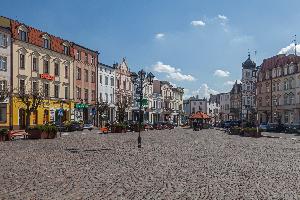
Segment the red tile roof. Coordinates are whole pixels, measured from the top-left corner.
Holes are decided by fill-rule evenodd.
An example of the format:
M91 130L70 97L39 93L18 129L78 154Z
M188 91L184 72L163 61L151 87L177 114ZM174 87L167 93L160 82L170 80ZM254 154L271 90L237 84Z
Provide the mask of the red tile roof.
M50 43L51 50L52 50L59 53L63 53L64 51L63 42L70 42L42 31L26 25L19 22L15 20L11 20L12 37L15 39L19 40L20 37L18 33L18 27L22 25L24 25L28 30L28 43L41 47L43 47L43 39L42 37L45 33L50 37L51 41L51 45ZM73 48L71 45L69 48L70 56L74 57L74 53Z

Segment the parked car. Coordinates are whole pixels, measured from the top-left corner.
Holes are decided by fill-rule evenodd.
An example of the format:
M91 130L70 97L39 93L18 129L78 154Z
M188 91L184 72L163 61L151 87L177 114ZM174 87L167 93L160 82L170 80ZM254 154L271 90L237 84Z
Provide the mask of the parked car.
M155 122L153 126L154 129L159 130L163 130L164 128L162 123L160 122Z
M286 127L282 124L274 123L268 123L268 127L267 131L270 132L285 132Z
M91 131L94 127L93 124L89 123L87 124L85 124L83 125L83 129L87 129Z
M289 125L285 125L285 132L288 133L298 133L299 135L300 131L300 124L287 124Z
M54 122L53 125L55 125L57 128L57 130L63 132L67 132L68 130L66 125L64 124L66 123Z
M74 121L72 121L69 126L68 129L68 131L82 131L83 129L83 125L81 123Z
M268 124L264 123L262 123L258 126L260 127L258 128L265 132L269 131L270 128Z

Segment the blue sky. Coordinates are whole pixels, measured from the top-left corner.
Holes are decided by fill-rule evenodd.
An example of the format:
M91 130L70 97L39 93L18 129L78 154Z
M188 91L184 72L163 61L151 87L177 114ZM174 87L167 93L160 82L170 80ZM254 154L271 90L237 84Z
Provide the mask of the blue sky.
M199 93L201 97L212 92L225 92L230 90L233 81L241 78L241 63L246 60L249 48L253 58L259 65L266 58L276 55L281 49L290 45L295 34L299 35L300 42L300 1L296 0L187 0L90 0L83 1L75 0L62 0L40 1L36 0L24 1L1 1L0 15L6 16L15 19L42 30L99 51L101 62L111 65L115 62L119 62L124 56L128 61L129 65L132 70L143 68L154 73L161 80L167 80L178 86L186 88L186 94L190 95ZM253 51L258 51L255 57Z

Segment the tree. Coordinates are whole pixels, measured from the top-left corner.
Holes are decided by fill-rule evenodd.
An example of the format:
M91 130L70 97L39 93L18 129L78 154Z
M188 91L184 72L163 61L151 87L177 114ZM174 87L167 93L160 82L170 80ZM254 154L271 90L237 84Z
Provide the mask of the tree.
M20 99L21 103L25 106L25 113L26 125L25 130L27 131L29 127L30 123L30 117L32 113L32 112L36 111L39 106L42 105L46 96L43 88L37 88L31 89L32 88L30 87L25 87L23 88L19 88L17 91L16 96ZM26 89L29 88L31 88L30 89Z
M118 101L116 102L117 112L117 118L119 123L123 123L125 120L127 114L127 110L131 105L131 99L130 97L124 98L118 98Z
M101 99L100 102L97 102L97 106L96 110L97 109L100 122L100 126L102 127L102 123L104 119L104 114L106 114L108 112L109 108L109 106L107 102L103 102Z
M4 81L3 85L0 85L0 103L5 101L9 96L10 98L11 93L7 84L6 85Z

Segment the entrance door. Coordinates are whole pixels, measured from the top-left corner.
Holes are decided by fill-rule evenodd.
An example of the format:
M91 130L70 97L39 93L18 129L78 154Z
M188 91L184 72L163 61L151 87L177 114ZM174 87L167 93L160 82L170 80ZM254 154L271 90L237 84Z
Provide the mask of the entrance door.
M25 110L21 108L20 110L19 108L19 129L25 129L26 127L25 111Z

